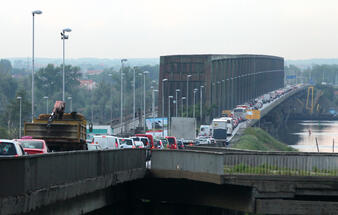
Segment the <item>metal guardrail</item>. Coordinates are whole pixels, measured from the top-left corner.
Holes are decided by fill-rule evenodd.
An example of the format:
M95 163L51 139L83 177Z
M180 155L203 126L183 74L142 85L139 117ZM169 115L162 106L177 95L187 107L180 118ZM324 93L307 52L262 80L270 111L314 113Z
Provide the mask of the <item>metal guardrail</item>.
M222 175L265 175L288 176L338 176L338 155L331 153L315 153L293 152L270 152L248 151L234 151L236 150L217 151L175 150L154 150L152 153L152 169L165 170L170 170L194 172L215 174Z
M338 176L338 155L334 154L322 153L286 153L280 152L270 153L254 152L240 153L228 152L224 154L224 174L234 174L257 175L275 175L298 176Z

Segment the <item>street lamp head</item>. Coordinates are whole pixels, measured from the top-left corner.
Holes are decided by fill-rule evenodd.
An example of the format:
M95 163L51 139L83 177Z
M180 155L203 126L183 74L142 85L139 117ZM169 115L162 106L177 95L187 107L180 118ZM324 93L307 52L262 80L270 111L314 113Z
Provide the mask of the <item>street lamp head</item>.
M148 74L150 72L148 71L144 71L143 74Z
M199 90L196 88L195 87L194 92L197 92Z
M186 98L187 97L182 97L182 100L185 100Z
M38 15L42 14L42 11L41 10L36 10L32 12L33 17L36 13Z
M66 97L70 100L73 98L71 97Z
M199 87L201 88L201 89L205 87L203 85Z
M158 92L158 90L156 89L154 89L153 92Z
M17 99L20 100L23 98L20 96L18 96Z
M168 96L169 99L172 99L174 97L172 96Z
M62 30L64 34L66 32L71 32L72 30L70 28L66 28Z
M165 78L161 80L163 81L162 82L168 81L169 80Z
M121 59L121 63L126 62L128 60L126 59Z
M47 99L48 99L48 96L45 96L42 98Z
M176 89L176 92L180 92L180 89Z
M188 74L187 77L188 78L189 78L193 75Z

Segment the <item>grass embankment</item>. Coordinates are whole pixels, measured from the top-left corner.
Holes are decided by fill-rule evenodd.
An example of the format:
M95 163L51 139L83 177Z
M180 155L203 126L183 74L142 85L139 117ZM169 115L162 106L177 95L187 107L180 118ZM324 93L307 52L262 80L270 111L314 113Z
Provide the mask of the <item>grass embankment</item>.
M243 135L240 137L239 141L234 144L232 148L241 149L255 150L268 151L297 151L297 150L277 140L263 130L259 128L250 127L245 130Z

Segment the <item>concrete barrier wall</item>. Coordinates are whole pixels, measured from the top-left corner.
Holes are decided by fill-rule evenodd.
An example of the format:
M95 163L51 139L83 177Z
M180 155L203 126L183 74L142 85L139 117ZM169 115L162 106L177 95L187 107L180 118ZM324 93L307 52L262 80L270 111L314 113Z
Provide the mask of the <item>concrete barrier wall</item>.
M121 150L89 151L79 151L52 153L43 155L38 155L7 158L0 158L0 168L1 172L0 177L0 196L9 196L21 194L36 190L53 187L52 186L65 184L96 177L103 176L111 173L138 168L145 168L145 161L146 157L145 150L125 149Z
M153 170L171 170L196 172L205 173L216 174L220 174L220 175L224 174L224 157L222 153L214 152L206 152L182 150L154 150L152 152L151 165Z

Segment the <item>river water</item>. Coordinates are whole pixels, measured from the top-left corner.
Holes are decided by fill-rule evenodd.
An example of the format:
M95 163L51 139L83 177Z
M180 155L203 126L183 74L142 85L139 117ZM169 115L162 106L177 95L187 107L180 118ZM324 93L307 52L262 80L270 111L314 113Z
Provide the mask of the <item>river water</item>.
M333 140L334 142L334 152L338 152L338 121L288 121L288 127L282 135L279 135L281 140L294 148L298 149L299 151L306 152L317 152L316 138L317 139L319 151L322 152L333 152Z

